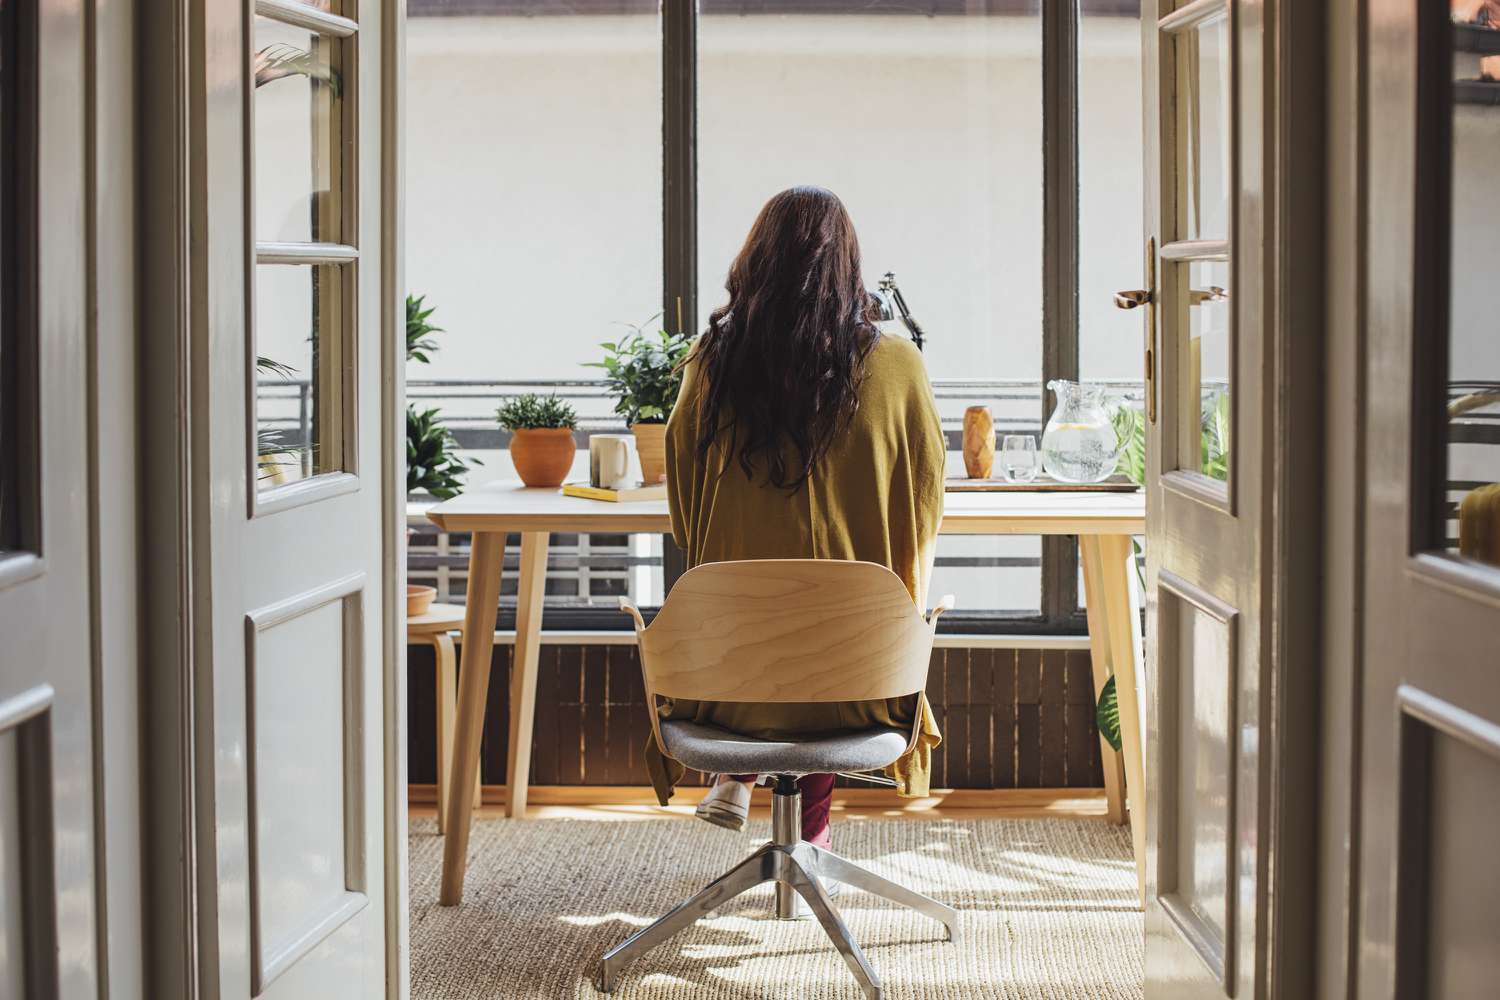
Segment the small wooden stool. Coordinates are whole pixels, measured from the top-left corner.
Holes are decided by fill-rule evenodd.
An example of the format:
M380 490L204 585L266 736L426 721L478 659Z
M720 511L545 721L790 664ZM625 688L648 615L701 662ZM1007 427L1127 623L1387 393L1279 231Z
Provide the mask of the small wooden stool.
M448 805L448 790L456 713L456 661L452 631L461 629L464 621L464 607L435 602L424 615L409 618L407 624L407 644L429 644L435 651L435 685L437 708L437 766L438 832L444 832ZM476 769L473 792L475 807L481 803L481 780Z

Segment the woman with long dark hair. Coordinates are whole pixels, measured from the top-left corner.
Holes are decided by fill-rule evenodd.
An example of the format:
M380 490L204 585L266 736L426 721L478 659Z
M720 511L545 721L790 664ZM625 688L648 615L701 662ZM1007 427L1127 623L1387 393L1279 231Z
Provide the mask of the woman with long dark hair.
M691 564L745 559L820 558L869 561L888 566L903 579L918 607L923 607L943 501L945 442L921 355L907 340L882 336L873 320L875 304L864 286L855 228L839 198L820 187L796 187L777 194L763 207L728 274L728 302L713 312L687 363L682 388L667 430L668 494L674 538ZM927 795L931 751L941 740L924 696L849 703L767 705L670 701L659 708L665 717L695 720L759 738L805 737L880 725L921 727L915 746L889 769L903 796ZM699 817L736 830L744 825L753 775L721 775L698 810ZM804 839L827 847L832 774L801 778ZM646 759L663 805L682 770L650 743Z

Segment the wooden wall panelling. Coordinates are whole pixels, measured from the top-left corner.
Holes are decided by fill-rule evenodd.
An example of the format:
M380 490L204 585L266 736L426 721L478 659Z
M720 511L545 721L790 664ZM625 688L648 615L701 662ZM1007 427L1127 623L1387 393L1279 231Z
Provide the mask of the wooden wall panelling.
M1016 701L1017 724L1016 729L1016 787L1041 787L1041 707L1043 652L1039 650L1020 650L1017 660Z
M543 645L540 650L536 702L533 733L532 767L533 779L536 784L553 785L560 784L559 764L560 668L560 647Z
M1066 719L1066 651L1054 651L1046 660L1040 672L1041 696L1039 700L1040 734L1038 749L1040 760L1040 787L1064 787L1066 783L1066 746L1067 742Z
M1064 785L1068 787L1091 787L1100 780L1101 769L1099 741L1097 735L1090 654L1087 650L1068 650L1064 652L1065 668L1065 757L1066 773Z
M584 646L558 647L558 714L558 783L568 785L583 784L584 698Z
M583 784L607 784L607 713L606 699L608 647L595 645L584 647L583 686L584 697L583 716Z
M995 701L995 667L996 651L988 649L963 650L968 656L968 683L970 702L973 707L969 727L969 779L972 787L994 787L994 726L997 708Z
M934 650L927 694L946 740L934 755L933 788L1098 788L1102 783L1088 650L952 649ZM544 646L540 656L532 780L537 785L646 785L642 752L649 726L637 652L627 645ZM435 707L431 648L416 645L409 650L408 780L419 786L435 781ZM504 783L512 646L500 643L495 649L481 765L482 781L490 786ZM690 771L683 785L703 785L704 777ZM840 780L840 786L869 787L866 783Z
M994 710L992 722L992 777L995 788L1018 788L1016 761L1017 731L1017 673L1019 654L1018 650L996 650L992 652L993 684L992 694Z

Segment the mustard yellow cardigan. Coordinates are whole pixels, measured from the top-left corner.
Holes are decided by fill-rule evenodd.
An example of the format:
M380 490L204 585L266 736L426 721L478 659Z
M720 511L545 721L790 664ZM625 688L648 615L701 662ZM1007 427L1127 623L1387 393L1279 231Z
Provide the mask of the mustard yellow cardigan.
M942 508L946 445L922 356L904 339L882 336L868 356L856 416L803 486L791 494L747 475L716 443L703 463L697 457L699 383L691 360L666 435L668 493L673 535L693 566L708 562L764 558L819 558L869 561L888 566L903 580L919 608L923 607ZM887 769L904 797L928 795L932 751L942 740L924 693L905 698L845 703L797 704L717 703L663 699L657 710L663 719L691 719L757 738L778 739L887 725L909 729L917 721L918 737L909 751ZM649 737L644 757L660 802L665 806L685 769L662 753L653 736Z

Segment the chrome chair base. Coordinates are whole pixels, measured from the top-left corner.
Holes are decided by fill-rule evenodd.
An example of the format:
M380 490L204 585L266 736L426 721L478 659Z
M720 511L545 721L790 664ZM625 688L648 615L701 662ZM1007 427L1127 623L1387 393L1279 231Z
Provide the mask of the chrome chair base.
M801 896L845 960L868 1000L881 1000L881 982L830 899L822 879L832 879L908 907L945 925L947 941L956 940L959 913L952 907L904 887L800 839L800 796L779 791L773 800L773 841L656 921L605 953L594 981L599 993L612 993L627 965L738 895L767 882L777 883L776 915L784 920L795 915L795 894Z

